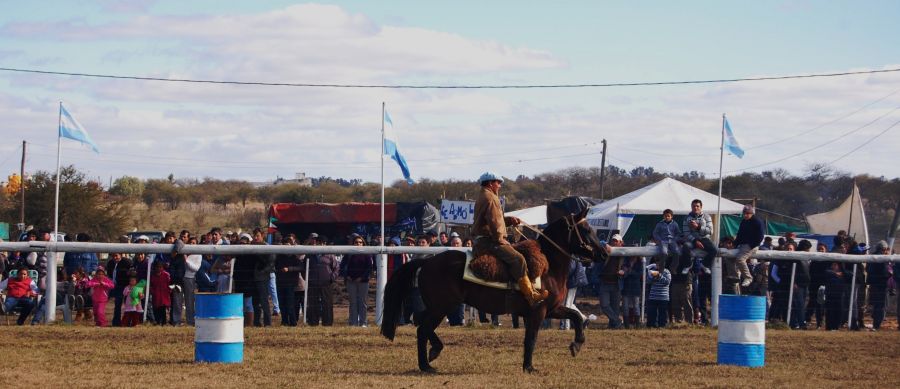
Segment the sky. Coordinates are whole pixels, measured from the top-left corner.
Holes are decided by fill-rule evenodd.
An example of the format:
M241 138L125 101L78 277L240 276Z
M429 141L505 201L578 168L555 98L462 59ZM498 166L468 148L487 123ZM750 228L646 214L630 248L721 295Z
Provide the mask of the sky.
M85 127L101 151L97 154L78 142L62 139L61 164L71 164L104 184L121 176L238 179L261 182L298 173L380 182L382 102L394 121L387 131L396 139L414 178L473 180L487 170L507 177L530 176L572 167L600 167L602 139L608 143L607 163L629 170L640 165L671 173L695 171L717 178L723 113L745 151L743 159L726 154L722 165L726 175L781 169L800 176L813 164L828 164L841 172L900 178L900 72L764 81L645 86L510 89L344 88L183 83L51 75L0 70L0 180L19 169L22 140L27 142L26 172L56 170L59 101ZM900 1L617 2L578 1L546 2L497 1L487 2L356 1L309 3L278 1L173 1L127 0L19 2L0 0L0 68L158 78L300 84L456 86L615 84L768 77L900 69ZM391 159L385 161L386 183L403 178Z

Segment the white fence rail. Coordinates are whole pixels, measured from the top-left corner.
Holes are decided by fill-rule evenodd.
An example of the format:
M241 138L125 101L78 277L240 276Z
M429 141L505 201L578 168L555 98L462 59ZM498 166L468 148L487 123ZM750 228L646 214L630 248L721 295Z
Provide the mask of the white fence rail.
M317 246L295 245L186 245L178 252L184 254L225 255L252 254L404 254L436 254L450 250L469 251L469 248L400 246L391 247L369 246ZM173 244L133 244L82 242L0 242L0 251L68 252L169 253L173 251ZM851 263L879 263L900 261L900 255L856 255L812 252L784 251L757 251L754 257L758 259L771 260L803 260ZM658 248L652 247L621 247L612 249L611 256L652 256L658 253ZM719 249L720 256L724 258L736 257L737 250ZM698 258L706 255L702 250L696 250L692 253Z

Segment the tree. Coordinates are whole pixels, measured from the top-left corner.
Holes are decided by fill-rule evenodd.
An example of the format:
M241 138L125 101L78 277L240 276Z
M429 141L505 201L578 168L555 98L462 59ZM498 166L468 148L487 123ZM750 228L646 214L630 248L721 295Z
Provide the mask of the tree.
M71 233L86 232L100 241L111 240L122 233L127 215L127 209L117 202L109 201L99 183L86 180L85 174L78 171L71 165L62 168L60 172L59 213L59 230ZM28 182L29 194L26 198L26 223L44 229L52 229L53 221L56 185L55 174L44 171L37 171ZM3 210L7 218L14 209L10 208Z
M111 194L128 198L140 198L144 190L144 183L139 178L131 176L124 176L115 180L109 192Z

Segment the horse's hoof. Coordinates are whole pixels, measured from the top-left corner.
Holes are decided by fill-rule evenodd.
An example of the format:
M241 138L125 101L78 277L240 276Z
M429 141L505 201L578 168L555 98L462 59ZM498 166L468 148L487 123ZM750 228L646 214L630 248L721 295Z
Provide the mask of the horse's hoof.
M569 347L572 357L576 357L579 352L582 345L581 343L573 342L572 342Z
M437 372L437 370L429 365L425 366L421 366L419 367L422 372L428 374L436 374Z
M536 369L532 366L524 366L523 369L523 371L528 373L530 374L537 373L537 369Z
M443 348L442 344L441 346L434 346L430 348L428 358L428 362L432 362L438 358Z

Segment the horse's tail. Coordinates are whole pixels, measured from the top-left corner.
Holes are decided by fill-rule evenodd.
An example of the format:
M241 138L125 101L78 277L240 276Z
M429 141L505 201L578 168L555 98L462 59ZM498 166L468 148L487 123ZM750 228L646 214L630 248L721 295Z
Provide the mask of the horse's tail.
M425 261L421 260L417 260L408 263L402 266L395 272L391 276L385 287L381 329L380 330L381 334L390 340L394 339L399 320L401 316L402 305L405 298L413 288L413 282L418 271Z

